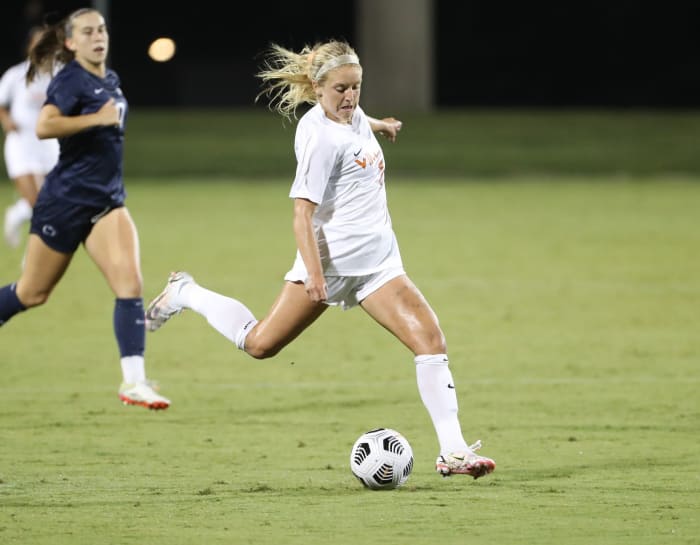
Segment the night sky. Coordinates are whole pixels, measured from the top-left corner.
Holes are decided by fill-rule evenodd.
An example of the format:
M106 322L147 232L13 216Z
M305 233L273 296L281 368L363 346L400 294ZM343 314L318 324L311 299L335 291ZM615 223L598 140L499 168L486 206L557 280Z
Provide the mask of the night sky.
M629 1L603 2L514 3L495 0L478 2L438 0L435 4L436 101L438 106L687 107L700 107L700 34L696 29L700 14L700 5L682 2L644 3ZM258 54L272 41L294 48L328 38L344 38L355 44L354 1L332 3L327 1L235 3L214 1L190 4L190 9L173 8L174 2L161 0L112 0L109 21L112 44L110 64L122 77L123 88L132 105L163 106L251 106L258 89L254 74L259 64ZM27 27L23 0L3 1L3 18L14 31L0 36L0 70L21 59L21 46ZM147 58L146 49L152 40L164 34L175 39L178 49L174 60L160 65ZM63 16L86 2L43 0L44 11ZM248 14L237 12L233 17L223 14L224 5L235 10L244 6Z

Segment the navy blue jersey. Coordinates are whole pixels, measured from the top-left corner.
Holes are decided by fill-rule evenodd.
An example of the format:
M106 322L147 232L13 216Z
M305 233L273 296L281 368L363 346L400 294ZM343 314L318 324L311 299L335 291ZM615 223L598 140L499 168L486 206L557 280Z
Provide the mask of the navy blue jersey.
M120 113L120 125L93 127L59 140L60 156L57 164L47 176L42 189L52 196L76 203L91 206L112 206L122 204L126 196L123 180L122 169L124 132L128 106L120 88L120 81L117 73L109 69L103 79L89 72L74 60L63 67L55 76L49 85L45 104L51 104L57 107L63 116L74 116L96 112L112 97Z

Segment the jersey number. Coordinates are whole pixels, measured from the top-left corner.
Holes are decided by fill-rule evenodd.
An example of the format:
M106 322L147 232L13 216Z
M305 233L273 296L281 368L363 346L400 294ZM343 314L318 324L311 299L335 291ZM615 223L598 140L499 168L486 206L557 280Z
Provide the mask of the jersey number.
M121 129L123 130L124 126L124 122L126 111L126 106L124 102L122 101L116 101L115 105L118 111L119 117L119 124Z

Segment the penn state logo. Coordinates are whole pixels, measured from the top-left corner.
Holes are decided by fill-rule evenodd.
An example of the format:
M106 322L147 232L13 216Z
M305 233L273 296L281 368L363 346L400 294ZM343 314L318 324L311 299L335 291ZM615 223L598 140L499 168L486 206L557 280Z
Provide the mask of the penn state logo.
M42 228L42 233L46 236L51 237L55 237L57 233L56 229L51 225L49 224L44 224Z

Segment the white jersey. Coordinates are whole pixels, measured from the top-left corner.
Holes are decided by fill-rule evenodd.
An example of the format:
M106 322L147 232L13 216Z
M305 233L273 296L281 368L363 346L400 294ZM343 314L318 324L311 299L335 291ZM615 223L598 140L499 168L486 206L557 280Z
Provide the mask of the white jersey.
M38 115L46 98L46 91L51 78L48 74L37 74L36 78L27 86L26 75L29 64L28 60L11 67L5 72L0 80L0 106L9 107L10 116L21 131L35 131Z
M388 208L384 180L385 163L382 150L373 133L366 115L359 106L355 110L351 124L340 124L329 119L318 103L300 119L296 129L295 150L297 161L296 176L289 194L290 198L304 198L318 204L313 216L313 224L318 243L323 271L326 276L361 276L396 267L403 267ZM294 269L303 268L303 262L298 251Z
M8 68L0 80L0 106L7 108L12 119L17 126L17 130L5 135L5 160L8 172L11 178L26 174L46 174L58 160L59 150L58 140L54 139L40 140L36 135L36 126L39 114L46 98L46 91L51 79L49 74L38 74L30 84L26 84L26 74L29 64L28 60Z

